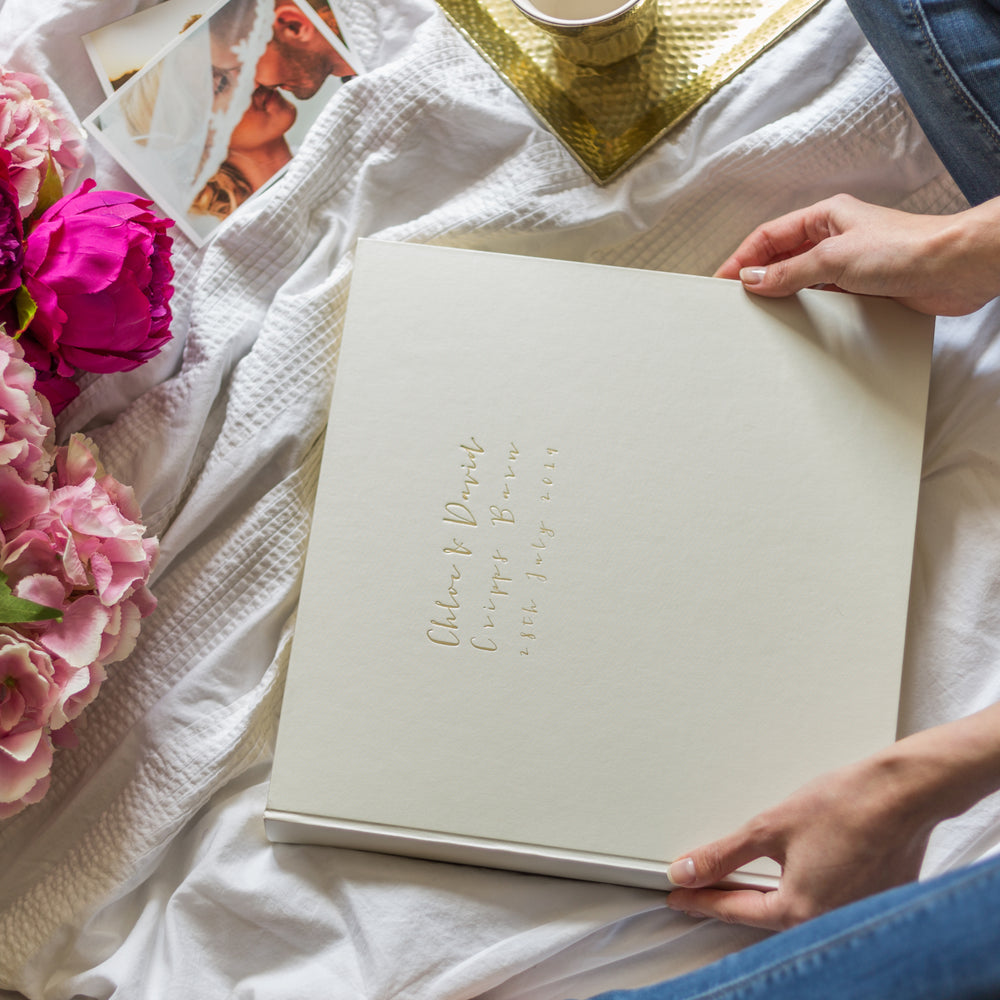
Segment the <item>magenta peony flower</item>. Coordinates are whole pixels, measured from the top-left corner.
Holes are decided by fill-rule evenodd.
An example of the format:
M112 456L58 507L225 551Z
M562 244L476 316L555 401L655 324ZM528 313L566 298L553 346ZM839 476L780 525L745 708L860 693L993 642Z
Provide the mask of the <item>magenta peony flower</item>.
M13 297L22 283L21 270L23 259L23 228L18 206L18 194L10 179L9 170L10 154L0 148L0 319L2 319L4 307Z
M0 148L8 151L11 157L11 180L17 190L21 219L30 216L37 204L39 190L51 162L63 183L68 174L82 165L84 152L84 136L80 129L56 111L50 100L47 85L34 74L7 71L0 67Z
M39 396L45 399L54 414L60 413L68 403L80 394L80 387L71 377L56 375L46 372L38 372L36 378L35 389Z
M79 190L50 206L27 235L24 262L25 286L37 305L37 313L22 336L26 360L41 374L37 388L48 394L45 378L67 379L77 371L108 372L132 369L157 354L170 337L172 278L170 222L150 212L151 201L120 191L95 191L93 181L86 181Z

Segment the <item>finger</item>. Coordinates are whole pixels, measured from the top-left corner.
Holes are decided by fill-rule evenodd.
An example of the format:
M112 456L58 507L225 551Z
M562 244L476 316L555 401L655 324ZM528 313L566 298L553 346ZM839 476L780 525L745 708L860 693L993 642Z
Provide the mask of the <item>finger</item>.
M805 288L825 286L840 286L845 273L844 254L838 238L834 237L824 243L796 257L778 261L766 266L744 267L738 274L746 289L762 296L775 297L791 295Z
M697 889L678 889L671 892L667 900L667 907L681 911L695 917L709 917L732 923L775 930L781 929L785 925L782 919L777 892L772 891Z
M810 250L816 245L811 240L796 246L793 250L776 253L770 258L766 260L749 257L742 259L736 253L731 257L714 273L713 277L732 279L739 279L741 271L748 267L768 265L800 255Z
M740 867L763 856L774 857L779 863L782 859L779 840L776 835L765 832L761 826L748 824L732 835L693 850L669 866L668 877L675 886L695 888L713 885Z
M713 277L727 279L738 279L740 271L743 266L751 266L745 263L735 254L729 258L714 272Z
M749 235L715 273L715 277L736 278L742 268L767 265L777 261L800 255L831 235L832 231L829 204L822 202L787 214L760 226Z
M715 273L713 277L732 279L741 279L741 271L749 267L775 263L804 253L812 249L816 245L811 242L805 242L791 251L778 254L771 260L766 262L742 261L734 255L722 265Z

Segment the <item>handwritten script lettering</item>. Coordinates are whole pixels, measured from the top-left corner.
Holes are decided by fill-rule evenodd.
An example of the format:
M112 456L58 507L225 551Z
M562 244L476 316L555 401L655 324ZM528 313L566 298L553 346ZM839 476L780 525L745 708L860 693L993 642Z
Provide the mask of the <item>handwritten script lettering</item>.
M544 642L546 597L559 569L557 535L558 512L554 501L558 488L559 449L550 446L526 448L513 441L482 445L474 435L458 443L460 479L452 485L451 496L444 499L439 522L449 527L437 545L447 561L442 569L442 584L425 624L426 639L442 649L471 648L481 653L515 652L527 657Z
M446 612L443 621L435 619L430 622L431 626L427 631L427 636L431 642L442 645L453 646L458 645L460 640L457 634L458 626L457 612L461 606L458 597L457 583L461 578L461 572L453 564L448 589L449 601L435 601L435 605Z

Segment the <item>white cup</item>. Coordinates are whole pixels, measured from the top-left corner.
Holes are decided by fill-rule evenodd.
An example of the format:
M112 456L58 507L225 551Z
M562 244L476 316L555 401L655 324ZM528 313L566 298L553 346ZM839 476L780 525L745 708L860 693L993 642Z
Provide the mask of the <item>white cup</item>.
M556 47L571 61L586 66L608 66L637 53L655 26L659 0L546 0L511 0L523 15L551 36Z

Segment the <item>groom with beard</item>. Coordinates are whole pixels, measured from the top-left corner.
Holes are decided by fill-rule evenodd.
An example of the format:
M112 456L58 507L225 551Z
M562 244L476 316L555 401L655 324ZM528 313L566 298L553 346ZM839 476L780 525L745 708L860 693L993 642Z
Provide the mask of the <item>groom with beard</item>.
M256 83L261 87L284 89L302 101L313 96L330 76L348 80L356 73L304 12L290 0L276 0L272 37L256 67ZM339 37L339 30L334 15L325 0L309 0L322 19Z

